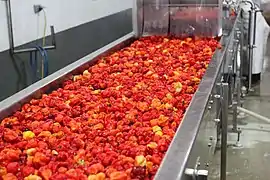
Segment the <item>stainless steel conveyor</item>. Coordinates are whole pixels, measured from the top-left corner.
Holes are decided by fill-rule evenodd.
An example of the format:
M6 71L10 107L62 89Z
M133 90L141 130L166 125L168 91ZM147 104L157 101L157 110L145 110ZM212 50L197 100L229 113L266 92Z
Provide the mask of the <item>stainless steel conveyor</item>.
M211 160L215 152L217 146L221 146L221 176L223 180L226 180L226 143L227 131L228 107L232 98L229 92L233 92L237 91L236 84L226 80L233 76L234 69L239 70L237 67L233 68L236 60L237 50L241 41L241 21L236 21L232 20L233 27L230 31L229 35L220 37L220 42L222 45L222 49L217 49L201 82L186 112L182 123L179 127L175 136L156 175L155 180L162 180L167 179L169 180L207 178L211 164ZM84 57L25 89L8 98L0 103L0 119L7 117L20 108L22 104L28 102L33 98L39 98L44 93L48 93L60 86L63 81L71 76L81 72L102 57L112 52L120 49L128 45L139 37L148 35L207 36L220 36L222 32L222 3L217 0L202 1L203 3L196 1L185 1L174 3L177 1L161 0L157 1L151 0L139 0L134 1L133 14L133 32ZM188 19L184 19L183 14L189 14ZM241 18L239 13L237 19Z

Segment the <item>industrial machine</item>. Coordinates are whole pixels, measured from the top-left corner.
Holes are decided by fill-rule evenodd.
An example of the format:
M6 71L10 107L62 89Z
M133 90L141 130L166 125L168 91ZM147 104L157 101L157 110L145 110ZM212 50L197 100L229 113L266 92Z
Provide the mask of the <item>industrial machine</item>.
M134 1L133 14L133 32L84 57L53 74L47 77L5 100L0 103L0 119L7 117L20 108L22 104L28 102L33 98L39 98L44 93L48 93L58 88L65 79L75 74L80 73L85 69L93 64L99 59L112 52L120 49L128 45L139 37L152 35L179 36L213 36L219 38L223 48L217 49L200 84L190 104L170 146L155 177L156 180L201 179L207 179L212 161L211 161L217 149L221 149L220 164L220 179L226 180L226 166L227 132L235 133L239 136L240 132L237 127L237 106L241 106L242 91L241 93L242 81L242 65L245 61L243 54L243 47L246 46L244 39L241 8L235 9L234 13L230 13L234 8L227 2L225 9L223 3L218 0L197 1L195 0L139 0ZM228 125L228 111L232 107L234 117L232 127Z

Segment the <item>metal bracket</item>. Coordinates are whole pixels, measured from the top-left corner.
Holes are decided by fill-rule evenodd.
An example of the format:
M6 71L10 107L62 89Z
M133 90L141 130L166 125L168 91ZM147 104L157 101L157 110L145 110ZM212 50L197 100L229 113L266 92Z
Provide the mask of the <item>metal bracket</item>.
M196 174L196 175L195 179L193 178L193 180L203 180L207 180L208 174L208 170L196 170L189 168L188 168L185 170L185 174L192 177L194 176L192 175Z
M242 147L242 144L240 142L240 136L242 132L240 128L238 128L237 131L237 140L234 146L235 147Z
M200 157L199 158L198 156L195 164L194 169L188 168L185 169L185 174L188 176L192 177L192 180L207 180L208 174L208 170L198 170L198 167L200 167Z

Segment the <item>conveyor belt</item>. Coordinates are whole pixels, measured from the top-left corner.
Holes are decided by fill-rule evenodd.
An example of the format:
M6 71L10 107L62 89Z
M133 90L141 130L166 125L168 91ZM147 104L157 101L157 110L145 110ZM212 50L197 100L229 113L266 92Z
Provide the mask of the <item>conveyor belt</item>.
M192 168L195 166L198 157L202 157L204 163L208 163L208 158L203 157L209 148L207 143L200 141L207 139L206 136L215 136L215 127L213 126L213 121L206 118L206 110L212 96L210 95L217 93L216 87L216 83L220 83L224 72L223 66L227 63L224 61L230 61L230 58L224 58L227 52L227 48L234 46L232 45L234 38L234 33L233 33L228 40L220 39L223 46L222 50L217 50L211 61L198 89L193 98L186 112L182 123L178 129L161 165L156 175L155 179L160 180L168 179L173 180L182 179L186 179L185 170L187 167ZM10 115L21 107L21 105L29 101L34 98L39 98L43 93L47 93L58 88L61 83L66 79L71 77L72 75L80 73L99 59L107 55L128 45L136 39L134 33L131 33L102 48L95 52L88 55L42 80L32 85L18 93L5 100L0 103L0 120ZM211 124L210 129L202 126L203 125ZM209 134L205 133L207 130Z

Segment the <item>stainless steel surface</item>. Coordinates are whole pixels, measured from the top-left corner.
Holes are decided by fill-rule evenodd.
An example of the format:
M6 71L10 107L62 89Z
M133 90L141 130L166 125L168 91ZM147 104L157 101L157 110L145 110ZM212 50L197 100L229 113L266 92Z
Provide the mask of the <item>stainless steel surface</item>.
M32 52L37 51L37 48L27 48L25 49L17 49L19 50L15 49L14 48L13 53L17 54L21 53ZM57 48L54 46L46 46L42 48L46 50L51 50Z
M244 58L244 44L245 46L244 41L244 26L243 21L241 21L240 26L241 35L239 36L241 36L240 39L240 60L238 65L239 69L240 85L240 89L242 86L242 84L241 84L243 77L243 64L245 59ZM241 10L241 15L243 12L243 10Z
M188 1L175 3L168 0L160 0L157 5L156 0L137 0L136 6L137 12L137 21L134 17L133 22L137 22L138 22L138 26L133 26L135 33L142 29L142 36L153 35L166 35L187 36L191 35L208 36L220 36L222 29L222 3L219 1L207 1L193 2L185 3ZM135 8L133 13L136 14Z
M220 42L224 45L222 49L216 51L201 82L197 91L194 95L192 100L179 127L167 152L157 173L155 179L158 180L170 179L171 180L185 179L189 178L184 173L186 168L193 168L197 158L200 157L200 161L204 165L199 167L206 171L211 161L211 157L214 153L215 149L216 139L214 139L209 142L209 137L215 137L216 132L215 113L216 108L207 109L208 106L213 104L209 102L211 94L216 94L216 84L221 82L222 77L227 68L226 64L230 62L228 47L233 45L234 33L229 37L223 37ZM69 78L73 75L81 72L85 69L93 64L99 58L113 51L121 49L135 40L135 33L131 33L89 55L62 69L16 94L5 100L0 103L0 119L10 115L21 107L21 105L33 98L39 98L43 93L47 93L59 87L65 78ZM135 28L140 26L140 13L144 14L145 11L140 12L140 9L137 9L138 24ZM221 104L215 104L214 106L219 106ZM143 14L143 18L148 17ZM152 16L149 20L153 21ZM162 16L158 16L154 18L159 18ZM163 9L164 13L167 9ZM142 20L142 24L146 23ZM217 109L217 113L221 112ZM154 34L160 34L155 32L154 32Z
M210 109L212 110L206 110L204 113L197 135L196 140L195 140L187 161L186 168L191 168L195 169L193 164L197 164L198 157L199 159L200 166L197 166L196 170L201 170L208 171L210 166L211 166L214 154L215 154L217 142L216 133L216 122L214 121L215 117L215 108ZM184 180L190 180L189 176L185 175L180 178ZM212 94L215 90L215 87L212 92ZM209 100L208 105L209 105L211 100ZM211 106L216 106L215 103Z
M14 39L13 30L12 19L11 4L10 0L3 0L6 1L6 5L7 19L8 32L9 37L10 53L13 54L21 53L30 52L30 53L35 51L36 52L38 51L37 48L33 48L19 49L15 49L14 44ZM48 50L54 49L56 48L56 44L54 28L53 26L49 27L51 28L52 44L53 45L43 47L43 49Z
M212 91L216 83L216 79L220 76L220 68L222 67L222 63L224 63L224 56L227 49L227 46L221 50L217 50L211 61L205 74L198 89L193 98L187 110L180 126L177 131L169 148L166 154L158 171L155 179L157 180L170 179L175 180L180 178L184 179L187 178L182 175L185 169L190 156L191 156L191 150L195 143L196 138L199 132L200 126L206 111L205 111L208 104L208 101ZM202 135L197 137L203 137ZM211 129L214 130L214 128ZM206 145L207 148L207 142Z
M55 33L54 26L50 26L51 33L52 37L52 47L53 45L56 49L56 42Z
M212 109L204 112L203 118L200 125L197 135L197 137L194 142L193 146L189 155L186 167L192 169L195 162L196 157L201 157L201 169L207 169L205 163L212 167L212 157L208 157L208 140L209 136L214 137L213 145L213 151L211 155L214 155L220 146L218 139L219 135L220 125L220 119L218 119L224 110L222 110L221 105L218 101L221 96L223 91L223 87L219 85L224 79L226 73L228 73L228 64L232 64L232 56L234 51L229 51L236 48L235 41L234 42L235 36L235 31L239 25L239 21L235 21L234 26L231 32L231 37L225 37L224 35L223 41L225 47L226 45L225 51L226 51L223 57L220 69L214 83L215 83L212 90L213 97L218 98ZM181 179L189 179L182 175ZM210 99L209 103L212 101ZM182 122L184 123L186 119ZM209 105L207 104L206 108ZM225 112L226 113L229 111Z
M252 12L250 9L249 14L249 21L248 36L248 62L249 67L248 72L248 90L251 89L252 81L251 83L252 79L252 55L253 57L252 50L253 52L252 48L251 33L252 35L251 29L252 31L251 27L252 29Z
M205 113L206 108L208 105L208 100L215 84L216 78L220 76L219 71L224 58L224 54L226 50L226 46L221 50L217 50L203 78L198 90L194 96L192 101L186 113L182 123L177 132L173 140L156 177L156 179L161 179L168 178L172 180L182 178L185 169L188 161L190 161L190 154L199 130L203 117L209 117ZM87 56L66 67L29 87L5 100L0 103L0 120L10 115L21 107L21 105L33 98L39 98L44 93L50 92L58 87L64 79L68 78L72 75L80 72L95 62L99 58L106 55L110 52L124 47L134 40L134 34L131 33L118 40ZM209 152L208 142L203 145L205 147L207 155ZM209 131L216 131L212 126ZM202 129L201 133L204 133L204 129ZM199 148L194 148L197 152ZM210 123L214 124L213 119ZM203 135L198 137L204 137ZM199 143L198 147L201 147Z
M256 28L256 14L255 7L253 6L251 6L251 10L249 12L249 53L249 63L248 80L248 91L252 91L252 79L253 61L253 56L255 45L255 29L253 28Z
M220 69L223 62L223 58L226 51L226 46L221 50L217 50L202 80L197 92L196 92L190 105L186 113L182 123L178 130L162 163L155 179L161 179L168 178L174 180L181 178L183 179L185 169L188 164L193 164L191 159L197 154L201 152L201 145L205 146L205 154L213 153L214 148L209 149L208 142L201 144L200 143L204 141L205 133L205 127L211 132L211 136L215 136L215 130L213 121L214 117L209 121L209 116L213 113L206 113L206 108L209 104L208 101L217 79L220 75ZM83 71L85 69L91 65L98 59L116 50L123 48L135 40L133 32L102 48L95 52L88 55L68 66L47 77L5 100L0 103L0 120L10 115L28 101L33 98L39 98L44 93L48 93L57 88L65 79L69 78L73 75ZM196 148L192 149L193 145L196 144L194 140L198 141ZM204 163L208 164L208 157L204 158ZM202 138L199 142L196 134L202 134L198 136ZM200 124L205 124L202 128L199 132ZM191 151L195 152L193 153L192 157L191 157ZM202 122L204 116L204 122Z
M220 176L220 180L226 180L227 176L226 172L227 168L227 142L228 124L228 101L229 87L228 83L223 83L222 86L223 91L222 96L222 101L221 125L221 163L220 169L221 173Z
M132 16L132 21L133 31L135 35L135 37L137 37L141 36L141 27L138 26L143 23L140 22L142 22L140 14L138 11L138 6L141 6L139 5L143 3L139 0L133 0Z

